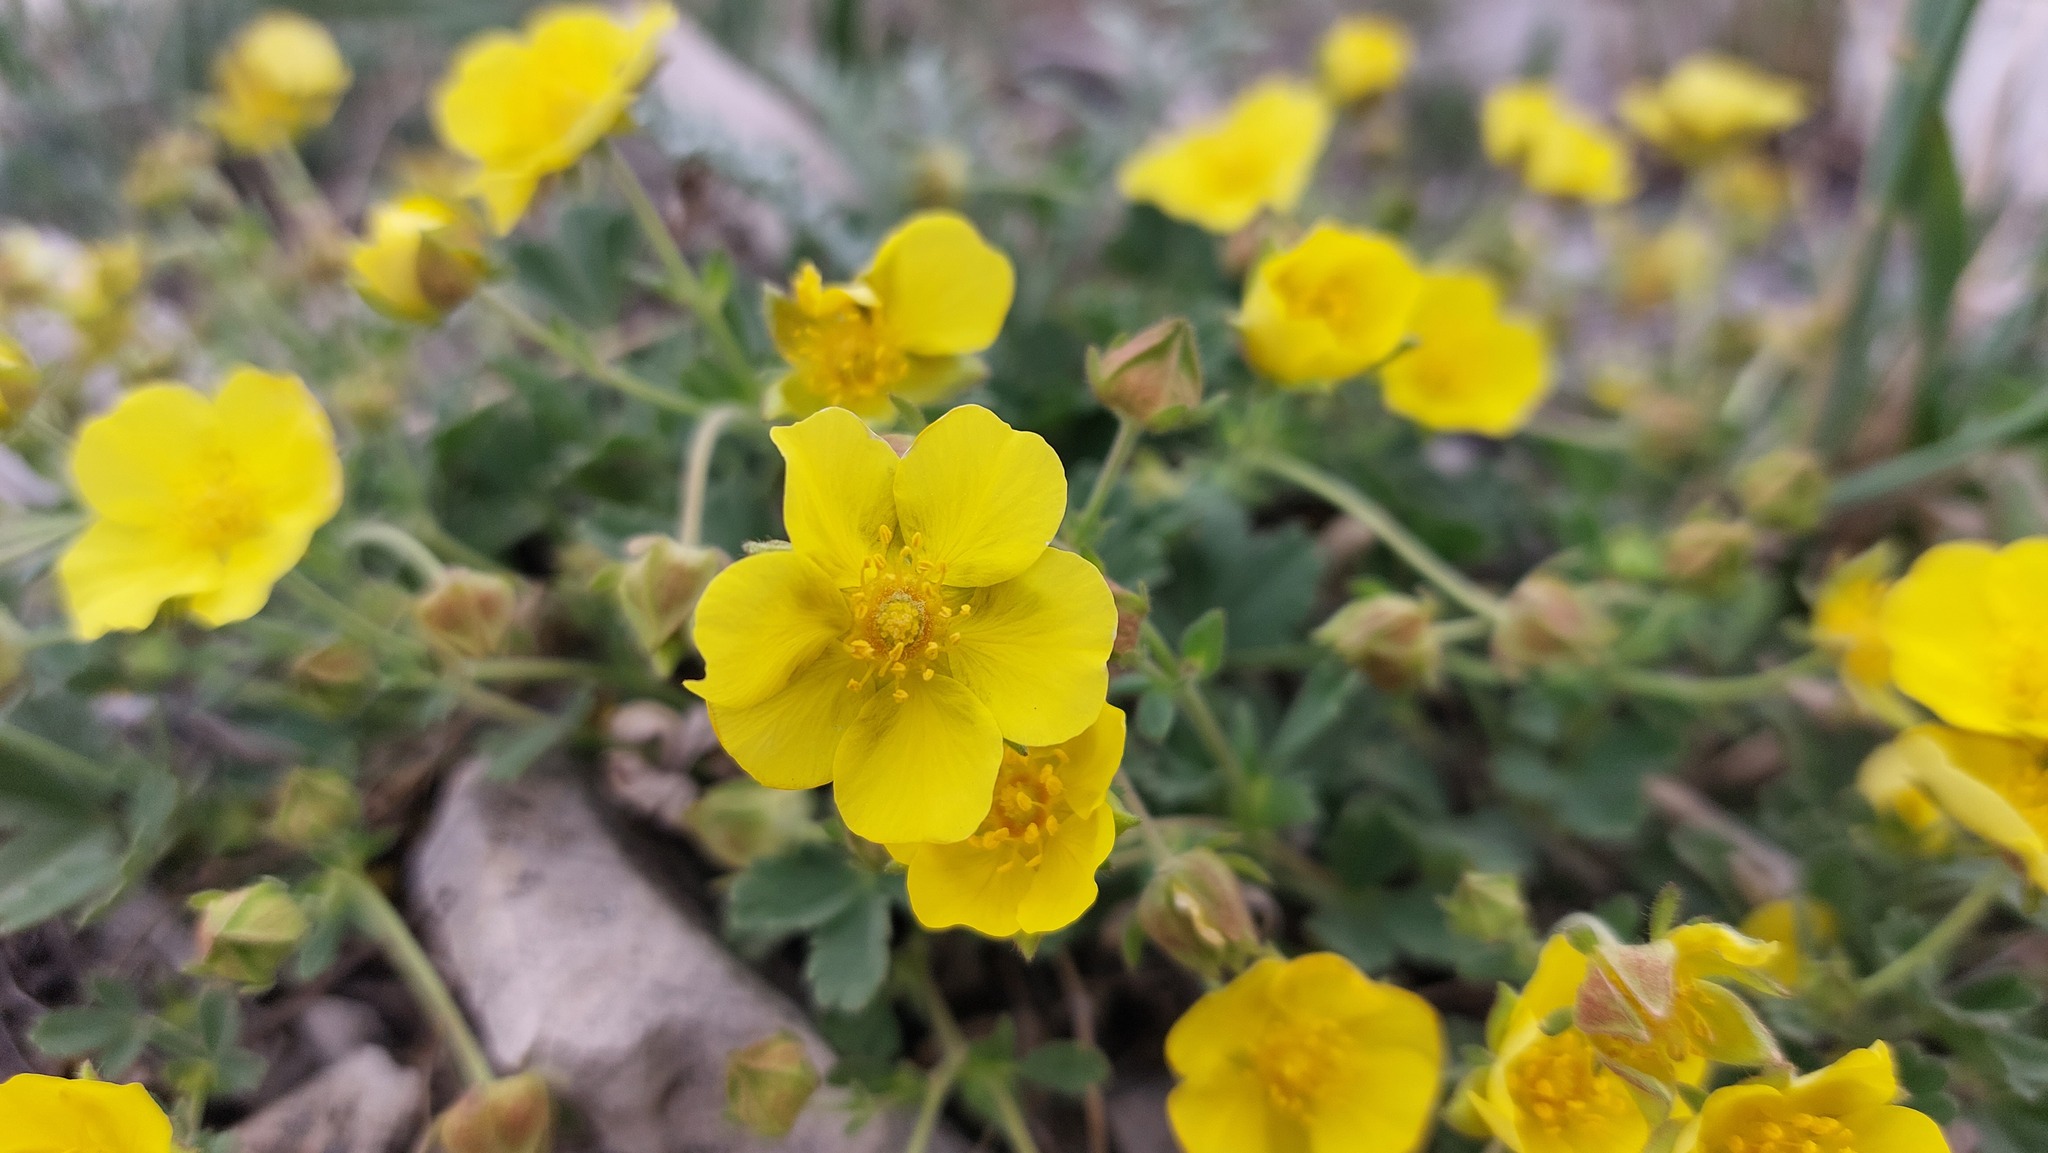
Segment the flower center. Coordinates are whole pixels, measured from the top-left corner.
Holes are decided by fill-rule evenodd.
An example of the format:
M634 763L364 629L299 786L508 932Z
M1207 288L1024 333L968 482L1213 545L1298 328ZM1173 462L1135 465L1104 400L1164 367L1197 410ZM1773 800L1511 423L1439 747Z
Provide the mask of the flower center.
M783 354L818 394L830 404L853 404L888 394L908 376L909 358L888 331L878 307L864 303L845 288L825 286L815 267L806 264L793 283L793 298L801 319L785 332Z
M1320 320L1329 328L1340 334L1348 334L1356 330L1364 320L1368 293L1360 277L1339 272L1316 275L1297 269L1288 269L1276 278L1275 286L1296 313Z
M854 625L843 642L849 656L866 666L866 673L849 681L848 690L857 692L886 684L898 704L909 699L911 685L932 680L946 651L961 638L949 623L972 612L971 605L947 605L943 583L945 565L921 558L922 537L914 534L908 544L892 551L893 530L885 525L877 528L878 549L863 562L858 586L847 593Z
M257 502L244 486L234 483L232 462L222 453L211 464L207 481L184 502L186 515L182 528L191 545L206 551L221 552L257 534L262 524Z
M1725 1134L1720 1141L1706 1149L1703 1153L1854 1153L1854 1134L1837 1118L1797 1112L1780 1106L1737 1125L1737 1131Z
M1529 1119L1549 1133L1564 1135L1590 1127L1606 1127L1639 1112L1620 1079L1598 1062L1588 1038L1574 1030L1534 1041L1516 1059L1506 1074L1510 1095Z
M1072 809L1064 798L1065 787L1060 775L1069 762L1068 754L1061 748L1035 749L1022 753L1006 746L989 813L968 843L983 850L1010 850L1012 855L996 871L1006 872L1020 864L1035 871L1043 862L1045 847L1060 828L1063 819L1072 819Z
M1305 1120L1330 1088L1345 1081L1354 1059L1342 1031L1330 1022L1291 1020L1271 1026L1251 1048L1251 1059L1274 1108Z

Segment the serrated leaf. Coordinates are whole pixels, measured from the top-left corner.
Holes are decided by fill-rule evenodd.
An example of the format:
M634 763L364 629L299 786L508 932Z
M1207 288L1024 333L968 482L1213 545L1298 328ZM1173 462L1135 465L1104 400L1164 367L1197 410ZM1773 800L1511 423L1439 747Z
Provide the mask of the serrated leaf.
M1049 1089L1072 1096L1081 1096L1088 1088L1107 1082L1112 1072L1108 1059L1095 1047L1068 1040L1047 1042L1028 1053L1019 1064L1018 1072L1025 1079Z
M1325 660L1312 669L1281 722L1271 744L1269 759L1274 764L1286 764L1305 752L1339 719L1362 683L1357 672L1338 662Z
M752 865L735 878L726 907L727 924L736 932L774 936L816 929L835 917L864 892L864 877L837 845L812 843Z

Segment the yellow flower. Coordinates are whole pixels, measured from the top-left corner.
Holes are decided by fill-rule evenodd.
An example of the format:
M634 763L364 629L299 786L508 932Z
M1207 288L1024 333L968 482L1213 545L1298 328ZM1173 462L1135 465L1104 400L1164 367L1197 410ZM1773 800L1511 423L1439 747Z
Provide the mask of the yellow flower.
M1548 349L1543 332L1532 320L1501 313L1497 289L1484 274L1444 269L1425 274L1411 329L1417 345L1388 363L1380 372L1386 408L1436 432L1474 432L1496 437L1508 436L1523 426L1549 389Z
M300 560L314 531L336 513L342 497L341 471L328 418L298 378L244 367L233 370L213 400L182 384L150 384L126 394L112 410L84 425L71 459L74 481L94 520L59 561L58 574L78 638L147 627L167 601L182 600L195 617L212 627L248 618L266 604L272 585Z
M1779 947L1776 957L1763 969L1787 989L1798 985L1805 959L1832 946L1838 939L1838 918L1831 907L1815 899L1801 897L1776 899L1757 906L1740 923L1741 932L1758 940L1776 943Z
M1840 564L1829 573L1814 598L1811 627L1814 644L1835 658L1843 681L1855 693L1874 697L1891 689L1891 656L1881 629L1881 607L1891 587L1892 556L1890 550L1881 545Z
M707 673L687 686L710 703L710 718L727 752L760 783L779 788L812 788L832 781L842 818L853 833L880 843L955 843L975 834L988 811L1008 743L1046 747L1072 739L1100 716L1117 613L1105 577L1078 555L1048 547L1066 510L1067 486L1059 458L1040 437L1012 429L980 406L961 406L926 427L902 459L852 413L834 408L771 432L788 465L783 516L793 547L739 559L711 581L696 609L694 637Z
M1326 143L1333 116L1328 106L1314 89L1296 80L1277 78L1263 81L1244 92L1223 113L1151 140L1124 163L1117 173L1118 190L1128 200L1152 204L1165 214L1217 234L1230 234L1246 226L1263 210L1290 213L1300 201Z
M1423 1141L1444 1062L1441 1024L1433 1007L1409 990L1372 981L1335 953L1316 953L1292 960L1264 959L1223 987L1204 996L1172 1027L1166 1042L1166 1060L1180 1080L1166 1103L1172 1127L1186 1153L1409 1153Z
M1094 875L1112 849L1116 836L1115 818L1104 798L1123 757L1126 718L1119 708L1104 704L1094 724L1074 738L1054 745L1015 750L1006 746L991 805L975 835L954 844L891 845L890 850L908 869L907 884L912 910L922 924L933 929L962 925L992 937L1051 932L1073 923L1093 904L1098 893Z
M622 23L604 9L587 3L546 8L529 20L524 37L502 29L485 33L462 45L432 98L432 115L443 144L479 166L471 191L484 201L492 227L500 234L509 232L522 217L542 179L573 166L583 154L622 124L636 91L654 66L660 37L677 19L668 3L648 3L631 23Z
M314 20L290 11L272 10L252 19L214 61L215 94L202 115L229 146L247 154L279 149L327 123L352 80L352 73L327 30Z
M369 213L369 237L353 244L349 257L352 284L367 303L392 318L426 324L435 322L469 297L485 273L481 242L460 206L431 195L413 194L374 206Z
M1865 1049L1852 1050L1827 1068L1778 1084L1766 1080L1716 1089L1677 1140L1673 1153L1773 1153L1811 1150L1817 1153L1948 1153L1949 1146L1940 1128L1930 1117L1894 1103L1901 1094L1889 1046L1880 1041Z
M1799 122L1807 115L1806 101L1798 84L1768 74L1740 60L1705 52L1684 59L1658 85L1634 84L1621 96L1618 109L1623 120L1640 136L1683 163L1698 163L1729 154Z
M1535 141L1562 112L1563 100L1551 85L1538 81L1523 81L1503 85L1490 92L1483 103L1481 113L1482 144L1489 161L1504 168L1519 166L1527 157Z
M1634 170L1622 141L1569 103L1551 86L1541 82L1515 82L1491 91L1482 108L1482 142L1489 159L1498 166L1517 168L1530 189L1544 194L1580 200L1593 205L1618 203L1633 193Z
M2048 739L2048 537L2033 537L1996 549L1980 541L1943 544L1922 554L1885 598L1881 611L1881 635L1891 654L1892 676L1898 687L1952 725L1980 732Z
M769 290L766 305L770 335L791 369L769 392L766 402L770 415L807 416L827 407L844 407L871 421L893 413L892 394L915 404L940 402L986 373L976 355L996 341L1014 296L1015 272L1008 256L987 243L966 218L946 210L913 214L886 237L867 269L853 283L827 286L813 264L802 265L787 294Z
M1918 784L1912 759L1902 751L1899 742L1895 740L1872 751L1859 768L1855 787L1876 812L1892 814L1913 836L1914 847L1924 853L1937 853L1949 847L1952 831L1949 821L1933 798Z
M1342 102L1355 102L1378 96L1398 86L1408 71L1414 47L1407 30L1399 23L1383 17L1364 15L1341 19L1326 33L1319 50L1320 69L1325 88Z
M1294 246L1262 260L1247 281L1239 326L1246 358L1262 375L1285 387L1328 386L1363 373L1391 356L1407 333L1424 281L1400 245L1390 238L1325 221L1318 224Z
M1914 782L1926 791L1951 819L2015 857L2035 885L2048 891L2048 762L2036 743L1965 731L1929 723L1908 730L1893 742Z
M0 1083L0 1146L1 1153L171 1153L173 1129L167 1116L141 1085L71 1080L32 1074L20 1074Z
M1627 1085L1603 1063L1587 1035L1570 1027L1551 1037L1536 1023L1510 1033L1483 1079L1483 1088L1472 1089L1466 1099L1497 1141L1516 1153L1641 1153L1652 1129Z
M1755 1066L1777 1058L1776 1042L1732 986L1782 993L1770 972L1781 948L1774 942L1755 940L1723 924L1704 922L1680 926L1661 939L1642 945L1607 945L1594 952L1575 1004L1575 1021L1610 1067L1635 1087L1669 1101L1672 1087L1700 1083L1708 1063Z
M1792 200L1791 178L1785 167L1765 157L1752 153L1741 153L1716 162L1701 172L1701 191L1707 202L1728 225L1738 244L1753 244L1766 237L1784 215Z
M69 268L70 278L59 290L55 303L80 333L88 359L113 354L126 339L132 327L134 303L146 274L141 244L134 236L97 242L85 247L83 258Z

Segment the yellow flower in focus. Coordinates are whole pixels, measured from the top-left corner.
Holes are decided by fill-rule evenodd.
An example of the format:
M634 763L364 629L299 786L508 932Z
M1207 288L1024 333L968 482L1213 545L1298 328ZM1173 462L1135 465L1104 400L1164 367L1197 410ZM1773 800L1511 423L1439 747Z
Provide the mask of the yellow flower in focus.
M803 264L786 294L769 289L766 305L770 334L791 370L769 390L765 403L770 416L807 416L829 406L846 408L871 421L893 413L892 395L918 405L944 400L986 373L976 354L995 343L1014 297L1015 273L1008 256L986 242L968 219L946 210L914 214L886 237L866 270L852 284L826 285L814 265Z
M1422 291L1423 279L1397 241L1376 233L1352 229L1326 221L1319 223L1294 246L1262 260L1248 280L1238 324L1247 361L1264 376L1285 387L1330 386L1364 372L1391 356L1406 335Z
M994 938L1059 930L1079 918L1097 899L1095 875L1116 840L1116 818L1104 799L1124 754L1126 721L1122 711L1105 703L1096 721L1078 736L1055 745L1017 750L1005 746L992 802L976 834L954 844L891 845L889 851L908 867L907 885L912 911L926 928L941 929L960 924Z
M1787 988L1796 987L1801 976L1805 959L1833 946L1838 939L1839 923L1833 908L1812 898L1781 898L1756 906L1741 922L1740 931L1747 936L1779 945L1776 957L1764 968L1779 984Z
M1741 60L1705 52L1684 59L1658 85L1634 84L1620 98L1618 110L1623 120L1644 139L1683 163L1694 164L1726 155L1802 121L1808 113L1804 95L1798 84L1769 74Z
M212 400L184 385L163 383L141 386L82 429L70 463L76 487L93 520L61 558L56 571L79 639L148 627L166 601L181 600L200 621L213 627L247 618L263 607L275 582L299 562L314 531L336 513L342 499L342 477L330 422L300 379L243 366L233 371Z
M318 22L294 12L275 10L263 13L246 25L214 61L214 95L201 115L231 148L246 153L258 153L280 148L329 122L353 75L330 34Z
M1949 846L1952 831L1950 823L1935 800L1918 784L1913 761L1895 740L1872 751L1859 768L1855 787L1876 812L1893 816L1912 834L1914 845L1921 853L1940 853Z
M1308 1153L1312 1150L1364 1153L1411 1153L1425 1136L1442 1071L1443 1041L1440 1021L1430 1004L1409 990L1372 981L1335 953L1315 953L1289 961L1264 959L1222 988L1204 995L1171 1029L1165 1045L1167 1061L1180 1080L1166 1102L1171 1125L1185 1153Z
M1288 213L1298 205L1326 143L1334 115L1316 90L1298 81L1278 78L1263 81L1244 92L1223 113L1151 140L1121 166L1117 174L1118 191L1128 200L1152 204L1165 214L1219 235L1244 229L1263 210Z
M1356 102L1378 96L1398 86L1408 71L1413 53L1412 38L1400 23L1380 16L1362 15L1340 19L1328 30L1319 48L1320 71L1326 89L1340 102Z
M676 12L668 3L648 3L626 24L603 8L585 3L545 8L529 20L523 36L499 29L476 36L457 50L449 71L433 93L431 111L442 143L478 165L471 191L484 201L491 225L500 235L509 232L523 215L543 178L569 168L625 119L637 89L654 67L660 37L676 22Z
M1881 1041L1865 1049L1852 1050L1830 1066L1781 1085L1763 1081L1724 1087L1711 1094L1676 1142L1673 1153L1772 1153L1811 1150L1821 1153L1948 1153L1950 1148L1940 1127L1928 1116L1894 1103L1901 1095L1891 1050Z
M431 324L468 298L485 274L482 242L460 206L435 196L414 194L373 206L368 217L368 237L352 245L349 256L352 283L364 300L377 310L396 319Z
M744 557L713 578L696 608L694 640L706 663L706 676L687 685L705 700L721 743L743 769L769 787L800 789L833 782L841 817L855 834L880 843L955 843L975 834L989 812L1007 741L1029 747L1064 743L1099 719L1117 613L1106 579L1084 558L1049 546L1066 509L1067 487L1060 459L1039 436L1014 430L980 406L961 406L925 428L902 458L849 411L834 408L771 432L788 465L783 516L793 547Z
M1891 744L1904 760L1913 782L1923 788L1952 820L2015 857L2034 885L2048 891L2048 760L2038 744L1925 723L1908 730Z
M1474 272L1447 270L1426 273L1411 328L1417 345L1388 363L1380 374L1386 408L1436 432L1470 432L1504 438L1522 427L1549 390L1548 344L1541 329L1531 320L1501 313L1498 291L1487 276Z
M0 1083L0 1153L171 1153L173 1133L168 1117L143 1086L20 1074Z
M1942 544L1921 555L1887 595L1881 609L1881 636L1891 655L1891 675L1898 688L1956 727L1994 734L2048 740L2048 537L2033 537L1996 549L1980 541Z

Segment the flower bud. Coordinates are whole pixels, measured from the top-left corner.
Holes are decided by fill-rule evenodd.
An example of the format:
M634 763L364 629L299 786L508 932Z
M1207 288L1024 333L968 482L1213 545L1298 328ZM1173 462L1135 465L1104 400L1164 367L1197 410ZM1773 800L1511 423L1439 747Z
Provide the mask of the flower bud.
M1136 917L1149 939L1172 959L1212 981L1254 960L1263 947L1239 879L1219 856L1207 849L1192 849L1158 866L1138 901Z
M415 618L433 646L451 655L475 659L500 653L506 645L517 601L517 590L508 578L462 568L448 568L415 604Z
M727 1114L733 1121L750 1132L763 1137L776 1138L788 1135L808 1100L820 1084L820 1076L802 1042L790 1032L780 1032L732 1053L728 1059L726 1075Z
M294 768L277 789L268 833L273 840L291 847L308 851L322 848L353 827L361 817L361 801L352 780L333 770Z
M913 160L910 175L910 195L913 203L925 208L942 208L958 204L965 194L971 174L972 159L966 151L956 145L943 141L929 143L919 149Z
M1173 426L1202 400L1204 385L1197 340L1192 324L1183 317L1169 317L1113 344L1108 350L1090 348L1086 361L1087 381L1098 400L1114 412L1147 428L1157 430Z
M195 894L188 903L200 915L196 933L196 958L189 968L195 974L221 978L255 990L268 989L275 981L277 970L295 950L308 929L308 920L285 884L274 878L267 878L233 892L211 891Z
M1582 590L1554 576L1538 572L1524 578L1506 598L1492 636L1492 659L1504 675L1519 676L1531 669L1564 664L1592 663L1613 641L1617 631L1609 618Z
M369 215L369 237L352 245L348 260L353 285L368 304L395 319L430 325L467 300L488 274L482 234L460 206L430 195L415 194L374 206Z
M435 1132L447 1153L545 1153L552 1141L553 1105L548 1085L537 1073L525 1072L470 1089L436 1120Z
M1439 900L1451 930L1461 936L1487 944L1534 945L1534 933L1529 920L1529 911L1516 875L1503 873L1466 872L1451 894Z
M823 832L814 819L814 800L807 791L771 789L748 778L733 778L710 787L687 812L682 820L705 855L729 869L742 869L756 861L775 856L798 843L819 838Z
M648 655L656 676L667 676L690 649L689 626L697 601L712 578L732 561L730 556L716 547L689 546L667 537L649 534L632 538L626 544L627 560L620 566L615 592L622 615L640 648Z
M5 333L0 333L0 428L12 427L34 404L40 394L41 372L25 349Z
M1708 593L1725 591L1749 565L1755 542L1755 530L1745 522L1710 518L1691 521L1678 527L1667 537L1665 549L1665 571L1669 579L1681 586Z
M1746 466L1737 478L1737 488L1745 513L1759 524L1790 532L1804 532L1816 526L1822 517L1828 491L1828 478L1818 459L1809 451L1797 448L1783 448L1769 453Z
M1397 594L1377 594L1346 605L1315 631L1313 639L1331 648L1384 692L1402 692L1433 687L1440 677L1443 647L1433 628L1434 608L1428 602Z
M1117 625L1112 647L1112 657L1122 656L1136 650L1140 642L1143 625L1149 613L1150 606L1149 597L1144 593L1126 588L1111 580L1110 585L1117 614Z

